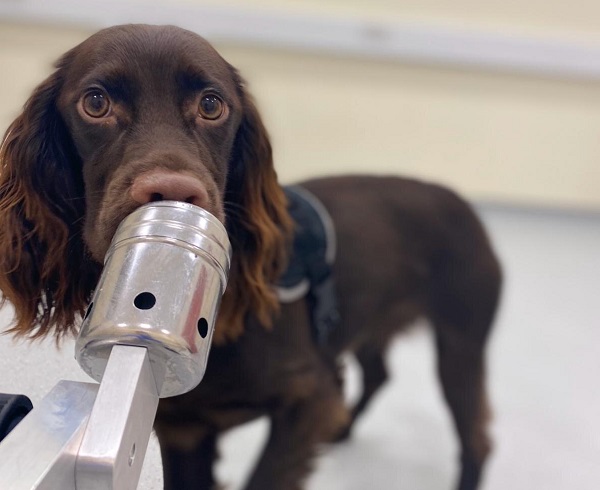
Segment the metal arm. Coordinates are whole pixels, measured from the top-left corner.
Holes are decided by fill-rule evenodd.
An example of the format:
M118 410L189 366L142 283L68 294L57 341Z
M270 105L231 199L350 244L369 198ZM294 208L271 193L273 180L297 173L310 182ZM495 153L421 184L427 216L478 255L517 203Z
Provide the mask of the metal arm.
M224 227L208 212L189 204L170 202L161 202L142 207L123 221L116 233L106 258L104 270L82 326L76 345L76 356L82 368L101 384L60 381L51 391L0 444L0 490L134 490L137 485L160 397L182 394L194 388L204 375L216 316L229 271L230 247Z

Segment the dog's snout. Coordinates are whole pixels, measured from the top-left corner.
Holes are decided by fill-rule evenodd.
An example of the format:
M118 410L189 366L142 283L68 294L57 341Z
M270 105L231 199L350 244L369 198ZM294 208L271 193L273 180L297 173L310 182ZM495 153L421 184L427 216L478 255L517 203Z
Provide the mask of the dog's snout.
M193 204L201 207L206 207L208 203L208 194L206 188L200 180L190 175L164 170L158 170L141 174L134 179L130 191L131 197L137 202L144 204L155 201L170 200L185 202Z

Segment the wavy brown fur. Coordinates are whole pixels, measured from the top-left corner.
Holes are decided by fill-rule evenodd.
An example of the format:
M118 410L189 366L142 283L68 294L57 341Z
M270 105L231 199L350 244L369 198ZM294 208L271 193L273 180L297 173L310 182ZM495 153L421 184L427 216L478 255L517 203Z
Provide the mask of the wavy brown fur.
M247 312L252 312L264 326L271 327L274 315L280 307L272 286L285 264L292 226L291 220L287 211L285 195L278 183L273 164L272 149L266 130L249 95L244 93L244 118L238 133L225 198L225 207L227 211L227 227L234 252L229 284L223 299L214 339L216 343L237 338L242 332Z
M98 268L87 260L80 232L83 209L81 184L71 170L77 165L68 136L57 112L54 103L60 89L60 69L36 89L25 105L22 113L7 130L0 152L0 289L3 294L2 302L9 301L15 308L15 321L7 332L36 339L51 333L59 337L74 331L79 317L87 305L90 293L96 281Z

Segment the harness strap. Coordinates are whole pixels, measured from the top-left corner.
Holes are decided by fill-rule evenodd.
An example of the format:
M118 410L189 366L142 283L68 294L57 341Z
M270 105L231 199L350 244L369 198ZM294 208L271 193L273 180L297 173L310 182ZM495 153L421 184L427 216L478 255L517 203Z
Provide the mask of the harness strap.
M332 274L332 266L335 260L336 248L336 239L333 221L322 203L310 192L299 186L289 186L284 188L288 203L288 210L295 223L293 246L287 269L276 284L276 290L280 301L284 303L292 302L307 297L312 319L313 332L318 343L324 343L327 337L339 320L335 287Z

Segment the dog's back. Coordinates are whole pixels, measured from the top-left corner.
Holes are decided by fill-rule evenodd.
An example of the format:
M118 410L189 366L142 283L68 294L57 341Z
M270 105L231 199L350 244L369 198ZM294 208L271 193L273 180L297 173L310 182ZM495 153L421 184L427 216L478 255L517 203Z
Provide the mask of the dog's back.
M320 199L333 218L337 240L337 254L335 273L344 320L343 331L331 339L337 351L358 345L366 331L391 334L417 316L427 316L433 321L444 321L444 315L457 316L446 320L462 324L468 320L447 310L451 295L457 302L462 295L466 304L480 305L485 294L486 308L493 314L500 284L500 269L483 226L470 205L453 192L443 187L420 181L396 177L356 176L344 176L312 180L301 184Z

